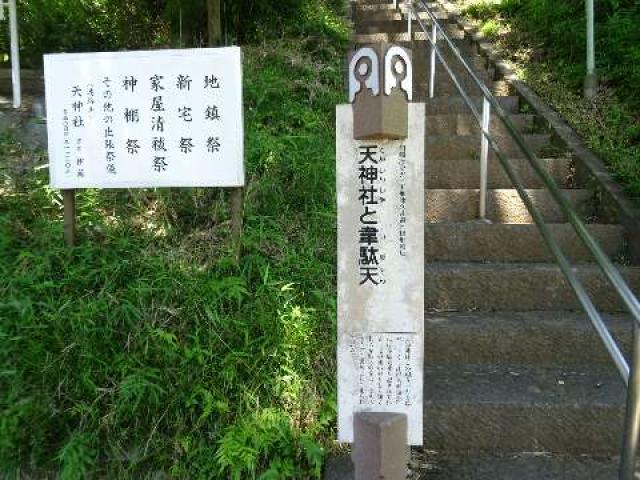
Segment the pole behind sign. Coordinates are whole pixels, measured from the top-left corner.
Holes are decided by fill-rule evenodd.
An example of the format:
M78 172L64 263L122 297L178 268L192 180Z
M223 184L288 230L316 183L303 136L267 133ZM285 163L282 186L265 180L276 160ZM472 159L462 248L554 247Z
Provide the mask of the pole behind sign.
M71 247L75 246L76 242L76 193L75 189L62 189L63 205L63 219L64 237L66 246Z
M236 252L236 259L240 256L243 223L244 189L241 187L231 188L230 196L231 212L231 234L234 251ZM221 0L207 0L208 16L208 43L211 48L222 44L222 21Z
M19 45L18 22L16 0L9 0L8 4L9 8L10 51L12 71L12 83L13 107L17 109L22 106L22 98L21 75ZM4 3L0 8L0 12L4 12Z

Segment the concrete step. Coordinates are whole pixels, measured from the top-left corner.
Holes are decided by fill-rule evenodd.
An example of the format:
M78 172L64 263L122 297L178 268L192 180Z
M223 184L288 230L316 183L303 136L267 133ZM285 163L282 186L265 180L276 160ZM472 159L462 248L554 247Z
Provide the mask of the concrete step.
M441 114L439 115L428 115L426 125L426 133L428 136L435 135L480 135L480 128L476 119L470 114ZM532 133L535 128L535 116L530 114L513 114L508 117L521 133ZM504 136L508 135L506 128L498 117L494 115L491 117L490 126L490 131L492 135Z
M427 115L456 114L460 113L465 114L470 114L469 109L462 97L458 96L447 96L437 97L433 99L425 99ZM496 97L501 107L508 113L519 113L519 97L515 96L503 96ZM482 109L482 97L478 96L472 96L471 99L478 109Z
M424 39L424 35L420 33L420 39L409 42L406 33L400 33L394 34L382 33L380 34L362 34L358 35L360 41L352 41L351 49L355 50L366 44L376 43L380 38L391 35L394 39L393 44L401 46L412 51L414 65L419 61L418 65L430 65L430 58L431 44ZM466 41L458 39L452 39L454 44L467 62L480 66L487 67L488 63L486 58L479 54L475 48ZM450 64L454 64L453 60L458 58L450 47L441 40L438 43L441 56ZM437 57L437 64L441 63L440 57Z
M558 267L553 264L509 263L492 263L488 264L468 263L427 262L425 268L425 306L428 310L441 311L544 311L555 310L576 311L581 309L573 291ZM596 265L574 265L574 270L594 302L597 308L604 312L622 312L626 311L619 298ZM621 273L636 294L640 293L640 267L618 267Z
M426 155L428 159L438 160L441 159L449 159L478 158L480 147L480 138L476 135L431 135L426 137ZM538 155L542 153L554 153L559 151L551 145L551 134L525 134L523 137L527 145L532 151ZM494 138L503 153L509 156L524 156L519 146L510 138L502 136L498 136ZM490 147L489 158L495 158L493 151Z
M535 311L531 312L478 312L428 313L425 317L425 363L429 365L492 364L526 364L549 367L582 367L596 364L615 373L616 368L609 354L587 316L581 313L553 311ZM630 352L633 320L630 315L610 314L605 316L605 321L610 331L624 352Z
M389 14L396 13L404 13L407 11L407 7L403 1L399 0L395 9L393 6L393 2L390 0L381 0L383 1L361 2L352 1L351 3L353 11L364 12L366 11L371 12L388 12ZM431 11L435 13L438 19L444 19L448 17L453 18L451 14L449 13L434 2L428 2L427 4L430 8ZM421 15L428 15L421 9Z
M409 37L407 30L395 33L376 33L364 34L354 33L352 36L352 43L359 45L366 44L370 44L383 42L388 43L396 43L400 44L405 43L414 42L414 48L422 50L428 46L427 34L420 30L412 32L412 36ZM460 40L464 38L464 31L453 25L446 25L447 34L450 38Z
M513 86L507 81L499 80L495 81L483 82L490 92L496 97L513 95ZM435 89L435 98L461 98L458 89L451 81L444 85L437 85ZM424 103L429 100L429 87L428 82L414 83L413 91L414 95L413 101ZM468 96L476 96L481 94L481 90L475 85L462 88ZM471 111L468 107L465 112Z
M586 480L618 480L619 458L608 456L566 455L551 454L547 452L521 452L504 455L453 455L420 448L412 448L408 480ZM328 456L323 480L354 480L353 464L349 454L334 456Z
M358 34L398 33L403 33L408 31L408 22L405 16L400 20L397 14L391 19L376 19L364 18L365 15L358 17L354 23L354 31ZM440 24L444 27L452 27L457 35L460 30L455 24L449 24L446 22L447 16L440 15L445 21L440 20ZM431 29L430 21L427 14L422 14L421 19L424 26ZM417 20L412 20L412 28L414 32L421 32L422 28Z
M413 475L409 480L618 480L619 459L615 457L597 457L582 455L556 455L545 452L520 452L502 456L490 455L464 455L454 456L443 453L415 449L413 453L412 466Z
M374 7L378 5L381 5L392 10L393 6L392 0L367 0L363 1L359 0L352 0L352 3L358 6L363 8ZM430 9L434 10L436 9L443 10L442 6L436 1L430 2L425 2ZM397 1L398 8L404 8L402 0Z
M478 54L476 50L474 49L464 41L454 41L463 59L473 70L476 75L485 83L495 80L495 69L488 63L486 58ZM443 64L443 60L459 79L465 81L471 80L469 73L463 65L460 59L444 42L439 42L439 50L442 57L436 57L436 79L443 78L450 78L447 70ZM430 55L431 47L423 42L414 42L412 46L413 50L414 77L418 83L428 83L431 61Z
M352 7L352 11L354 15L367 13L371 14L380 13L385 13L392 14L397 12L399 8L394 8L393 4L389 2L377 3L369 3L351 2Z
M554 259L543 240L536 225L532 224L490 224L483 222L468 222L464 223L429 223L425 225L425 261L465 262L554 262ZM568 224L550 224L549 227L554 237L571 262L593 262L592 257L577 236L572 226ZM624 228L618 225L589 224L588 230L608 256L613 259L624 251Z
M360 1L356 0L351 2L356 8L361 9L372 9L395 10L395 9L391 1L387 0L374 0ZM400 7L402 3L398 2L398 7Z
M458 88L448 77L436 77L434 96L438 98L456 96L460 95ZM494 96L499 96L510 95L512 92L512 87L508 82L503 80L495 81L486 80L482 82ZM430 89L429 82L416 82L414 78L413 87L414 96L413 101L422 103L427 101ZM478 96L482 94L480 89L476 83L470 80L459 80L463 90L468 96ZM472 112L468 107L466 112Z
M475 86L477 85L457 59L447 59L449 65L457 79L464 86ZM421 84L428 85L430 72L429 62L414 61L414 84ZM479 61L476 66L473 62L469 64L473 68L476 75L483 83L487 84L493 81L488 71L484 70ZM440 62L436 69L436 74L435 79L437 83L442 84L454 83Z
M5 96L0 92L0 133L7 133L19 140L26 149L33 151L47 150L47 131L46 124L43 120L44 113L44 97L40 96L34 96L28 92L23 95L22 109L14 110L12 104L12 95ZM28 161L25 165L33 166Z
M480 453L503 454L526 451L571 454L613 455L619 453L621 446L625 389L616 372L588 367L584 369L536 368L514 365L465 365L457 366L425 367L424 380L425 384L424 435L426 449L454 453Z
M413 41L409 41L407 33L395 33L363 34L353 35L351 48L356 49L360 48L364 45L369 45L373 43L386 42L401 46L412 51L414 65L422 66L429 65L430 58L431 44L426 40L425 36L422 32L416 33L414 31ZM479 54L476 49L462 38L452 38L453 44L458 48L464 59L487 68L488 63L486 58ZM441 40L438 43L441 56L451 65L456 65L454 61L457 57L453 52L450 47ZM454 32L453 37L461 36ZM436 60L440 63L440 57Z
M44 93L44 72L40 70L22 69L21 72L21 85L23 93L27 95L40 95ZM12 78L11 69L0 68L0 92L10 94L12 90Z
M363 11L375 11L406 12L406 7L404 2L398 1L396 9L393 6L393 2L390 0L377 0L379 1L366 2L352 1L351 4L354 10ZM451 15L446 10L441 8L436 2L426 2L432 11L437 11L439 15Z
M490 78L487 73L487 62L485 58L476 54L472 54L463 49L461 52L463 58L479 77L484 80L489 80ZM467 71L463 66L459 58L448 48L441 48L440 50L442 57L452 71L459 77L464 78L468 75ZM429 73L431 64L430 57L430 46L425 50L413 50L413 57L414 73L424 72ZM440 57L436 57L436 77L441 77L448 78L447 72ZM427 81L426 77L420 81Z
M427 159L426 166L426 183L427 189L473 189L478 188L480 179L480 163L478 159ZM570 187L571 161L567 157L557 159L540 159L546 170L561 187ZM517 172L526 188L535 189L545 188L544 184L527 159L519 158L511 158L510 162ZM488 163L488 184L490 189L505 189L514 188L512 183L497 159L490 159Z
M460 91L448 74L435 77L435 81L434 98L450 97L452 96L459 97ZM430 81L426 79L429 72L417 73L413 80L413 93L419 97L413 101L425 102L429 101L428 94L430 90ZM494 81L482 75L480 79L481 83L495 96L501 96L510 95L513 91L512 87L507 81L503 80ZM474 80L465 76L455 74L459 84L466 95L473 97L482 95L482 90ZM465 113L470 113L471 111L468 107ZM421 75L424 79L420 79Z
M379 14L394 15L400 13L404 14L407 10L407 9L403 2L397 1L397 8L394 8L392 1L382 0L383 1L367 2L351 2L353 13L362 13L367 12L374 15ZM448 12L435 3L427 2L431 10L441 22L443 22L449 19L456 20ZM427 18L428 16L425 12L421 12L421 18Z
M392 23L399 22L403 22L406 28L407 22L405 14L406 9L401 7L401 11L391 9L369 8L362 8L365 6L357 6L354 10L353 20L354 24L359 25L370 23L372 24L386 22ZM448 14L440 12L434 12L437 19L442 23L447 23L451 17ZM420 19L424 22L430 24L430 16L425 12L420 12ZM419 23L414 20L414 24Z
M428 189L425 193L425 200L426 220L431 223L454 222L462 222L476 220L478 216L479 200L479 189ZM488 193L487 208L487 218L493 222L531 224L533 220L515 189L489 189ZM527 192L535 205L541 213L547 223L565 223L567 219L565 215L547 190L529 189ZM591 214L593 209L591 200L593 195L591 191L584 189L565 190L564 194L576 211L584 216Z

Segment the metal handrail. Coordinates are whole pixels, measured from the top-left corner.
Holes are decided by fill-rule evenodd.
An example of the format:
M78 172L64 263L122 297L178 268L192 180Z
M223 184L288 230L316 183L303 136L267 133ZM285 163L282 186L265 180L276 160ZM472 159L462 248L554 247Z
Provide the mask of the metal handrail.
M628 389L625 425L625 433L620 472L620 480L632 480L640 430L640 336L638 332L640 324L640 303L616 268L589 232L558 186L526 143L522 136L496 99L467 63L458 49L438 21L436 17L424 0L406 1L409 41L413 39L412 22L415 18L431 45L431 54L429 90L430 99L434 97L435 69L437 57L480 126L481 132L481 168L479 214L481 218L486 217L488 146L493 150L537 226L546 244L615 363ZM492 107L498 117L551 194L586 247L633 317L633 347L632 364L630 368L617 344L611 335L589 295L551 232L542 215L529 196L519 176L490 133L489 122ZM476 108L437 46L438 31L483 95L482 115ZM431 38L424 22L416 12L414 5L421 6L431 19Z

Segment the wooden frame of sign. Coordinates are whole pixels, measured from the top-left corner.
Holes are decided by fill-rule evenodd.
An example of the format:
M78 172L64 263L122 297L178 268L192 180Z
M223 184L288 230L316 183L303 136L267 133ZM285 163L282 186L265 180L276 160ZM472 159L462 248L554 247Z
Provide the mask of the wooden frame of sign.
M244 159L244 129L242 99L242 60L240 47L191 49L104 53L46 55L44 59L51 186L63 191L65 239L68 246L76 243L75 212L75 190L83 188L124 188L213 187L231 188L232 237L235 245L239 244L242 226L242 188L245 182Z

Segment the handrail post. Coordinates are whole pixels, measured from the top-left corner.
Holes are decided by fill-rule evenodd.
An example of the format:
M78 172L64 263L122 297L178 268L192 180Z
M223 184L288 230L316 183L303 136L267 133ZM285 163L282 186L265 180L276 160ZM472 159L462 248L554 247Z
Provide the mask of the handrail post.
M588 99L594 98L597 93L598 83L598 78L596 73L594 29L594 0L586 0L585 4L586 8L586 26L587 40L586 44L587 56L586 60L587 70L584 82L584 97Z
M20 108L22 104L21 80L19 48L18 28L17 11L16 0L9 0L9 12L10 34L10 49L12 69L13 108Z
M429 93L429 98L434 98L435 90L435 84L436 62L436 54L437 32L437 26L435 22L432 22L432 35L430 63L430 70Z
M412 26L413 10L412 6L410 2L407 2L408 12L407 10L408 27L407 25L408 37L408 41L412 43Z
M636 458L640 429L640 335L638 323L634 320L633 325L632 358L627 393L627 397L625 421L625 431L624 435L622 456L619 476L620 480L634 480L634 476L636 464Z
M479 211L479 218L485 220L487 215L488 174L488 139L490 123L490 117L491 107L487 98L483 95L482 124L480 162L480 188Z

